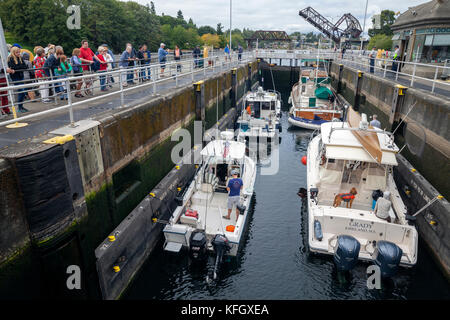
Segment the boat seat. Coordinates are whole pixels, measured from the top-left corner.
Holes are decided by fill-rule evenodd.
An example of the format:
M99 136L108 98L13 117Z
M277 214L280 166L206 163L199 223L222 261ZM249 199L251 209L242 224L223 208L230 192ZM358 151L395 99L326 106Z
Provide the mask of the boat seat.
M183 213L180 218L180 222L183 224L189 225L197 228L198 222L200 222L200 217L197 219L193 217L185 216Z
M214 174L210 173L206 173L205 176L205 182L203 183L202 184L201 190L204 192L213 192L216 188L219 182L219 180Z

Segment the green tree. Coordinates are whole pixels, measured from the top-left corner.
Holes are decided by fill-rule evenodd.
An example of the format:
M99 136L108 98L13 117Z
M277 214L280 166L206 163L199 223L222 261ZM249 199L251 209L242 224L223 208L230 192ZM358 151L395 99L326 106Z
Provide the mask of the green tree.
M392 50L391 49L393 44L392 37L389 35L379 34L372 37L371 38L368 45L368 50L371 50L374 46L378 49Z
M390 10L383 10L380 15L380 19L381 29L369 29L368 32L369 36L373 37L374 36L379 34L392 35L393 35L393 33L390 27L395 21L395 12ZM375 24L375 17L372 18L372 23Z
M201 36L205 34L216 34L216 29L213 28L209 26L202 26L198 28L198 32L199 36Z
M155 15L156 15L156 11L155 6L152 0L150 3L150 12Z
M181 10L180 9L177 13L177 19L184 20L184 18Z
M216 34L220 36L221 35L223 34L223 27L221 23L218 23L217 26L216 30Z

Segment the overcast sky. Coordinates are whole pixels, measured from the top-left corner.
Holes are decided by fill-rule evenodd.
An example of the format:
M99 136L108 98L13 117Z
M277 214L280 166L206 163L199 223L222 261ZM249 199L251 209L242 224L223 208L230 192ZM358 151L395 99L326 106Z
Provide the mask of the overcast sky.
M299 10L310 6L330 20L336 22L344 13L351 13L360 20L361 26L363 26L364 15L366 0L247 0L233 0L233 18L232 27L241 29L245 27L255 30L282 30L291 33L297 31L303 32L316 31L313 27L298 15ZM185 20L192 18L196 26L209 25L214 27L220 22L228 30L230 22L229 15L230 0L153 0L158 16L162 13L172 16L176 16L178 10L182 10ZM369 0L366 28L366 32L372 25L370 17L386 9L403 12L412 6L427 2L427 0ZM150 0L134 0L142 4L150 3Z

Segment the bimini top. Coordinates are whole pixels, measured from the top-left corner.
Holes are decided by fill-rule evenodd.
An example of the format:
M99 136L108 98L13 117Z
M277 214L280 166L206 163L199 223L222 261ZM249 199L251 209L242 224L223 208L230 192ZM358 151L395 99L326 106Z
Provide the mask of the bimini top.
M392 142L388 134L384 133L381 129L374 128L378 131L377 134L382 154L381 161L377 161L366 151L361 143L360 143L351 130L333 130L330 138L330 133L332 128L349 128L348 123L338 122L329 122L321 125L321 129L322 141L326 148L326 157L328 158L342 160L351 160L377 163L388 165L398 165L395 154L399 151L397 146Z
M250 101L276 101L278 98L278 94L272 91L264 91L261 86L260 88L259 86L258 91L249 93L245 98L245 100Z
M244 143L239 142L235 141L223 140L215 140L208 143L206 147L201 151L201 155L207 157L215 157L218 159L243 159L245 156L245 151L246 147Z

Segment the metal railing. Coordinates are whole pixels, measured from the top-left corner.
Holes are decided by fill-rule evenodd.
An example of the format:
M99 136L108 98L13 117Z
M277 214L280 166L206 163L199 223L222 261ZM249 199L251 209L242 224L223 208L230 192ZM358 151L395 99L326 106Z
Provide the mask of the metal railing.
M0 92L6 92L6 95L11 98L18 94L25 94L37 90L36 86L41 86L41 88L53 88L53 97L57 103L58 96L64 100L68 100L66 104L27 115L19 116L16 108L18 104L16 99L6 106L1 106L0 108L4 108L10 106L13 110L13 119L0 122L0 126L4 126L39 117L46 115L53 114L59 111L68 109L70 117L70 125L74 126L74 119L73 108L88 103L111 96L120 95L120 108L125 108L125 93L141 88L153 87L152 93L156 94L158 84L166 82L174 82L177 87L181 78L189 78L194 83L194 75L203 73L204 78L208 72L224 71L229 70L239 65L239 63L252 61L255 58L253 52L246 52L242 54L240 60L238 53L234 53L229 56L221 54L204 58L178 60L170 62L158 63L126 68L116 68L111 71L95 72L85 75L82 74L77 76L71 75L51 80L47 79L38 82L0 87ZM91 92L92 97L88 98L79 98L79 101L74 102L74 95L77 90L71 87L81 81L85 84L92 83L88 88ZM94 96L94 91L97 90L105 89L105 86L116 86L115 91ZM138 79L138 84L130 86L126 85L128 81L133 81ZM23 105L32 103L30 101L24 101ZM101 84L95 85L96 81L101 81ZM113 79L114 84L106 81ZM58 87L64 90L57 92ZM166 66L162 70L162 64ZM33 99L36 101L41 99Z
M408 62L392 59L393 54L391 51L387 57L379 59L376 58L372 59L369 56L370 51L348 50L342 55L340 51L328 50L270 50L265 49L256 51L256 58L275 59L315 59L319 57L321 59L332 59L338 63L353 67L376 74L384 78L388 77L398 82L400 77L404 84L409 84L412 88L415 83L419 81L423 84L427 85L430 92L434 93L437 87L445 91L450 92L450 82L440 81L439 77L445 77L450 74L450 68L449 64L441 65L412 62ZM426 77L418 74L419 68L423 74L429 73L433 77ZM403 71L408 68L410 72ZM373 66L371 66L371 60L373 60ZM423 71L428 69L428 73ZM428 89L422 87L421 89Z

